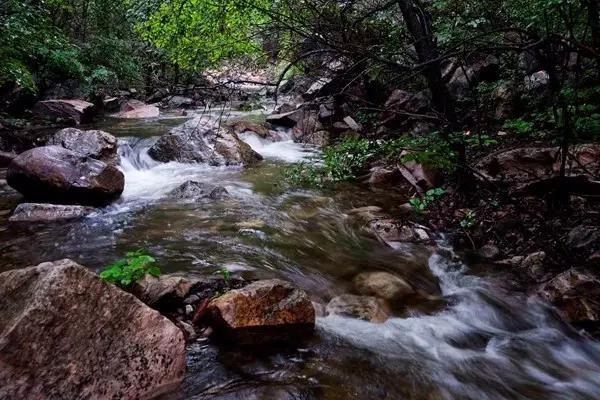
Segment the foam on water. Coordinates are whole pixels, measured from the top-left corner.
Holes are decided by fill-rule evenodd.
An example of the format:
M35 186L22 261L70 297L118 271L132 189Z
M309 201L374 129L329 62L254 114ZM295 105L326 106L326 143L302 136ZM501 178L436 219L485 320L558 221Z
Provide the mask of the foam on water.
M278 131L283 140L275 142L261 138L251 133L247 133L239 135L241 139L250 145L252 149L267 159L274 159L289 163L293 163L317 156L321 154L315 146L298 144L293 142L290 132Z
M533 398L522 395L528 391L549 399L600 398L600 343L582 337L560 322L543 304L498 291L484 279L468 275L465 264L451 262L435 253L429 260L430 269L439 278L443 294L451 298L451 305L438 314L408 318L392 318L380 325L342 317L318 318L318 328L330 335L335 335L358 347L376 355L387 368L403 368L407 365L417 365L440 388L444 398L461 399L492 399Z

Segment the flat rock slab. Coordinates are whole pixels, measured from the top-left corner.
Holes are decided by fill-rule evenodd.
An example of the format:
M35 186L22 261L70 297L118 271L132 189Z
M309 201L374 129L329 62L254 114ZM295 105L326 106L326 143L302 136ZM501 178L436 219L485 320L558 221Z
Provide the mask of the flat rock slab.
M11 222L47 222L72 220L82 218L94 211L95 210L91 207L66 205L42 204L34 203L23 203L18 205L9 220Z
M101 280L97 275L70 260L63 260L23 269L0 273L0 399L130 399L151 398L172 389L183 379L186 367L184 338L182 332L171 322L129 294Z

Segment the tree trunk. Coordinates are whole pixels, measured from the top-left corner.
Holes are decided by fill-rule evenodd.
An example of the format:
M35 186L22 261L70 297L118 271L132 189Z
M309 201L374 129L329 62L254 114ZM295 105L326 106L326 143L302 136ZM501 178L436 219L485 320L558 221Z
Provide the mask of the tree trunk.
M450 134L458 129L458 121L455 108L454 100L450 94L444 81L443 80L437 45L437 41L433 33L430 18L418 0L399 0L398 3L408 31L413 40L413 45L416 51L420 63L424 65L422 72L427 81L428 86L432 96L432 101L434 109L445 117L446 125L442 131L445 139L450 141ZM453 148L457 153L460 166L466 166L466 159L464 145L460 143L454 143Z

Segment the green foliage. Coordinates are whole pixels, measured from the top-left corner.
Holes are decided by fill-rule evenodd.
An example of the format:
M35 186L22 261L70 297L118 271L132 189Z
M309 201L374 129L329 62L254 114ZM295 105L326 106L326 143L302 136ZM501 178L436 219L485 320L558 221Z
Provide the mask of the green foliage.
M531 134L534 130L534 123L526 121L522 119L515 120L506 120L504 123L503 128L514 132L519 135L526 135Z
M324 169L326 173L327 180L335 182L350 180L356 178L356 173L364 169L367 161L373 158L377 153L377 143L364 139L350 138L335 146L324 149Z
M230 271L225 267L223 267L213 273L213 275L219 275L223 276L224 279L227 284L229 283L230 277Z
M467 229L472 228L476 223L476 214L473 210L468 210L463 218L459 223L462 228Z
M137 27L142 36L159 48L167 51L171 59L183 68L191 70L216 66L222 61L247 54L259 55L263 54L259 41L252 37L256 27L268 23L269 19L259 8L269 9L270 3L265 0L254 0L250 3L227 0L218 2L205 0L173 0L144 11L145 15L137 15L141 21Z
M125 254L125 258L121 259L102 270L99 277L110 283L126 288L147 273L157 277L162 273L156 264L156 260L151 256L147 254L144 250L141 249L134 252L129 252Z
M325 171L311 163L303 161L286 168L282 172L282 178L287 184L293 187L321 187L325 182Z
M423 213L427 209L429 205L444 194L444 190L441 188L437 188L435 189L431 189L426 192L424 196L411 198L409 202L417 213Z

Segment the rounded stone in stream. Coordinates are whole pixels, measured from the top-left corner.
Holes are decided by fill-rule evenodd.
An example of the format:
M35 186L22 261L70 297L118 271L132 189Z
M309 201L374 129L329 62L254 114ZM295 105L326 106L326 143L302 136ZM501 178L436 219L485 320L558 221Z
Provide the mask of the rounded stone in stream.
M240 344L259 344L267 342L275 342L302 339L313 333L315 321L315 312L312 302L305 292L282 280L274 279L258 281L237 290L232 290L209 303L209 310L214 327L220 338L224 338Z
M172 322L136 299L133 295L103 281L90 270L69 260L43 263L34 267L9 271L0 275L0 399L134 399L153 398L172 389L182 381L186 370L186 352L183 334Z
M104 206L117 199L124 190L124 174L114 166L108 165L102 162L58 146L46 146L32 149L21 154L14 159L8 168L7 179L8 184L25 196L28 201L43 203L66 204L75 204L97 206Z
M195 201L206 200L223 200L230 197L229 192L224 187L207 184L194 181L187 181L169 193L169 197L176 199L191 200Z
M386 321L391 313L389 304L384 300L369 296L360 296L348 294L343 294L332 299L326 308L327 315L335 315L355 318L374 323L382 323Z
M396 300L415 293L412 288L407 282L400 278L387 272L368 272L357 275L354 280L356 291L363 295L372 296L390 301Z

